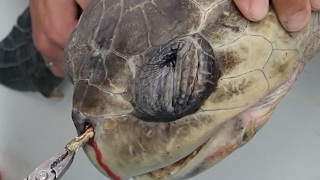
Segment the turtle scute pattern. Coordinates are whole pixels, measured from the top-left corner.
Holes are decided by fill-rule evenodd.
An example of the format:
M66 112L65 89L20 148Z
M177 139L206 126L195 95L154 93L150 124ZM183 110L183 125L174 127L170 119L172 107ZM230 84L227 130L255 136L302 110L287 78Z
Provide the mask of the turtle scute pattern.
M81 121L90 122L96 129L95 139L104 156L103 160L113 172L124 177L130 177L149 172L169 165L187 156L210 138L229 120L250 107L277 88L297 69L301 70L304 64L319 51L319 13L314 13L307 27L299 33L289 33L283 30L272 8L264 20L258 23L253 23L246 20L237 9L231 0L151 0L93 0L84 12L76 29L67 43L65 58L65 67L75 83L73 103L74 121L78 128ZM169 100L180 101L184 104L198 105L192 107L190 111L180 111L170 106ZM102 172L107 175L98 163L91 147L85 146L84 148L92 163ZM174 45L183 39L190 43L190 51L178 48ZM186 100L182 94L205 98L192 101ZM165 118L157 118L163 111L170 112L168 123ZM201 87L196 96L189 89L190 88ZM187 67L194 67L192 58L197 60L198 66L192 69ZM175 96L176 88L184 89ZM205 63L210 64L209 69L202 68ZM205 77L195 82L195 77ZM143 107L142 102L147 102L148 107ZM206 57L205 62L199 57Z

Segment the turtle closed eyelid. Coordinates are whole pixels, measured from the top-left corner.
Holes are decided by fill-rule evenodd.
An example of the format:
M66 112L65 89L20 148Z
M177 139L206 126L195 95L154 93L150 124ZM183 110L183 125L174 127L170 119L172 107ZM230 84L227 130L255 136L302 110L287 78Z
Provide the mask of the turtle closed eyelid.
M156 50L152 49L152 53L146 51L144 56L139 56L139 71L136 72L135 85L133 92L133 98L131 102L135 110L133 113L136 117L146 121L167 122L176 120L186 115L196 112L207 98L217 86L217 82L220 77L221 73L213 54L212 48L208 42L199 35L195 34L190 36L182 37L177 38L163 45Z

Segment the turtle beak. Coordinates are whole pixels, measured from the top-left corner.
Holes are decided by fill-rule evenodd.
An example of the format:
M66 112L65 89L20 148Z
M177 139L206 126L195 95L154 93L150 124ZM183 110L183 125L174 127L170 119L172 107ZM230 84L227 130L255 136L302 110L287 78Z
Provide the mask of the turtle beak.
M118 167L114 165L115 164L104 159L109 157L104 157L106 151L104 147L101 147L101 122L103 118L93 117L88 116L79 111L73 108L72 113L72 118L78 134L82 134L87 128L89 126L93 127L93 128L95 132L95 136L89 140L89 142L83 146L83 149L86 154L91 162L101 173L110 178L116 180L123 180L128 179L131 177L125 173L119 172L117 171Z
M77 131L78 135L82 134L84 132L87 125L92 125L93 119L86 116L81 113L77 110L73 109L72 112L72 119Z

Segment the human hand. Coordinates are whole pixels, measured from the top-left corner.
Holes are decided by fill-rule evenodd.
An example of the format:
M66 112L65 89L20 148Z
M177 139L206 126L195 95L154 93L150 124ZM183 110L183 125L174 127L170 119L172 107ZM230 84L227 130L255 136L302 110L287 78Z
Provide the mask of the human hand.
M320 0L271 0L281 24L287 30L291 32L299 31L303 29L309 21L312 10L316 11L320 10ZM237 5L239 9L245 17L252 21L259 21L263 19L266 15L269 9L269 0L234 0L235 4Z
M83 9L88 5L91 0L29 0L30 4L30 10L32 22L32 33L33 39L35 46L42 56L46 64L50 63L53 65L48 66L54 75L60 77L65 77L65 73L63 67L63 59L64 47L71 33L74 29L78 21L78 5Z

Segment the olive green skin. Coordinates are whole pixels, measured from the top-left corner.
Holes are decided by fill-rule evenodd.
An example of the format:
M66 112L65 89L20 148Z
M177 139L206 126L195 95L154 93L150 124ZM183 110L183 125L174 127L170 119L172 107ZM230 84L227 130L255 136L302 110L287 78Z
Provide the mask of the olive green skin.
M152 0L93 0L85 10L76 29L72 34L66 46L64 64L74 84L73 109L73 120L79 134L82 133L86 124L91 124L95 130L94 140L102 154L102 160L119 179L128 179L132 176L136 179L186 179L194 176L209 168L249 141L267 121L281 99L290 88L307 62L319 52L320 35L319 28L319 14L314 12L306 28L297 33L288 33L281 26L272 8L265 19L258 23L251 22L243 17L231 0ZM108 177L116 179L102 167L92 145L88 145L83 147L88 157L98 170ZM173 63L166 62L172 54L175 54Z

